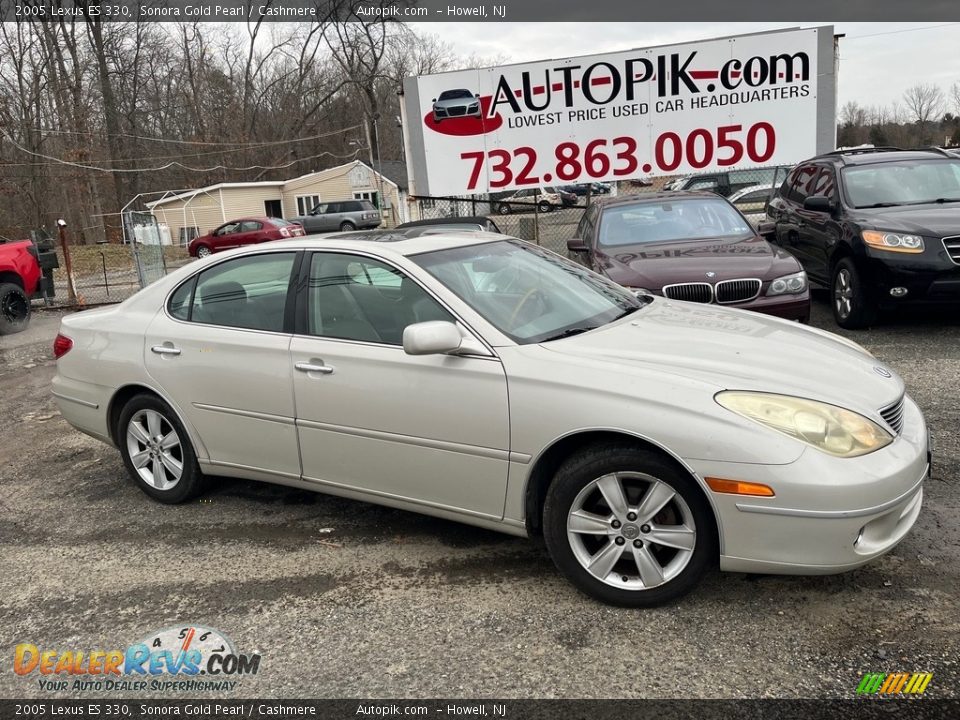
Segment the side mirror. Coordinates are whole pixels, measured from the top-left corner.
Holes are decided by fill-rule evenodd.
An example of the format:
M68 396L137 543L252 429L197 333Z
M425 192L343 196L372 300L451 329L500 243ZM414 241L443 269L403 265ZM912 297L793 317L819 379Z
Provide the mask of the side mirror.
M428 321L409 325L404 329L403 338L403 347L405 352L410 355L446 354L459 350L462 342L461 334L455 324L445 321Z
M767 221L763 221L758 224L758 234L768 240L775 235L776 225L774 222Z
M437 103L437 99L435 98L433 98L431 102L435 103L436 101Z
M567 248L569 252L577 253L588 252L589 249L585 243L581 238L572 238L567 241Z
M803 207L806 210L829 213L833 211L834 205L830 198L820 195L808 196L804 201Z
M477 93L476 95L475 93L475 98L477 99L481 99L479 98L481 97L479 93Z

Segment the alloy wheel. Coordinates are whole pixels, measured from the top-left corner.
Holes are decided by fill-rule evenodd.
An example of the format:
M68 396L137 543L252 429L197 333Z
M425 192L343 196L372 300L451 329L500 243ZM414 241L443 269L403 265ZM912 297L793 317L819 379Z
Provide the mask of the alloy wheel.
M587 484L574 499L567 517L567 539L575 557L582 567L595 578L610 586L630 590L646 590L668 583L685 569L693 556L697 541L697 530L692 511L679 493L669 484L650 475L633 472L617 472L605 475Z
M198 258L205 258L211 254L211 250L204 246L203 246L198 249L197 254Z
M5 319L13 324L22 321L27 315L29 311L29 304L25 297L20 292L10 292L4 297L0 311Z
M128 423L126 435L127 448L131 463L141 479L150 486L159 490L170 490L178 484L183 473L184 456L181 441L175 427L160 413L151 409L144 409L135 413Z
M838 316L845 319L850 316L853 308L853 299L854 293L851 274L845 267L838 270L834 284L834 301Z

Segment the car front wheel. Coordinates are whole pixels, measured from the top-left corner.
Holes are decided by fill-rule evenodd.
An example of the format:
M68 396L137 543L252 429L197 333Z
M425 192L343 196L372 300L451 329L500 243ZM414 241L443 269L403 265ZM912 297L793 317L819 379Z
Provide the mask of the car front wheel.
M507 215L511 213L511 208L509 204L505 203L500 203L497 209L499 214L503 215Z
M702 492L693 479L656 452L626 444L599 445L570 458L560 467L549 489L544 507L544 535L549 552L560 571L580 590L600 601L626 607L651 607L674 600L693 589L717 557L717 544L711 512Z
M849 258L844 258L837 263L833 271L831 287L831 305L836 322L842 327L849 329L859 329L871 325L876 319L876 309L858 271L854 262Z
M136 395L124 406L119 419L117 437L124 463L131 477L141 490L158 501L169 504L181 503L193 498L202 491L204 478L199 468L194 450L183 426L171 408L163 401L152 395Z
M204 245L197 248L197 258L203 258L208 257L212 252L209 247Z

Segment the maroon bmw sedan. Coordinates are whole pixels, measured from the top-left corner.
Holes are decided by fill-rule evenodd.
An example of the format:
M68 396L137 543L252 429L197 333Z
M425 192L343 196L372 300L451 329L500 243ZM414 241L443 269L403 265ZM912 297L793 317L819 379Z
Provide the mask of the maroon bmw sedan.
M809 321L810 301L807 277L798 261L789 253L768 243L726 198L708 192L672 192L618 197L596 202L586 210L577 231L577 237L568 241L570 255L592 269L627 287L645 290L671 299L743 308L802 322Z

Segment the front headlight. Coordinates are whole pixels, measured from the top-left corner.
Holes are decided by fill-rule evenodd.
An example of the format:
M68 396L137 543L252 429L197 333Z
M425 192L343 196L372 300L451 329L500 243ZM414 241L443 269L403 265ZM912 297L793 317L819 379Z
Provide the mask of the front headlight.
M767 296L772 296L786 294L797 294L803 292L807 287L807 277L805 272L801 270L800 272L795 273L777 278L772 281L766 293Z
M873 248L892 252L913 253L922 253L924 249L923 239L916 235L882 231L865 230L861 232L864 243Z
M739 391L724 391L716 394L715 399L718 404L746 418L801 441L831 455L847 458L857 457L880 449L893 442L893 437L877 424L859 414L833 405L796 397L767 393Z

